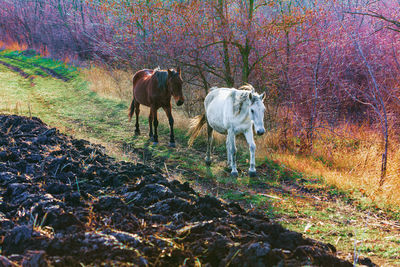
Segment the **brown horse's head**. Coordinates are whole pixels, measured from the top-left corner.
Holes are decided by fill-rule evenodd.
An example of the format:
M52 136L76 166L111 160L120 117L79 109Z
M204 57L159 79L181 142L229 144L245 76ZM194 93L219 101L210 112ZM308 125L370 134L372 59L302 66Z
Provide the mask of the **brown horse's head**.
M183 81L181 77L181 71L180 67L178 67L176 72L174 69L168 69L168 73L167 84L168 89L174 98L178 106L181 106L184 102L184 97L182 91L182 87Z

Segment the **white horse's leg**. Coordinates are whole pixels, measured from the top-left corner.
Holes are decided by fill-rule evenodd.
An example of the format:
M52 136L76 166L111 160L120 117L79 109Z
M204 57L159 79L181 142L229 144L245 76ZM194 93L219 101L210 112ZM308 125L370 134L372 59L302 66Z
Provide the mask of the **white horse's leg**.
M227 167L230 168L231 168L231 160L232 162L231 158L232 154L231 156L231 148L230 150L231 144L229 134L228 134L226 138L226 142L227 156Z
M254 177L256 176L255 161L255 152L256 146L254 141L252 128L251 128L244 133L247 142L249 146L250 154L250 162L249 175L250 177Z
M233 130L228 130L228 135L227 139L229 140L229 146L227 145L229 148L228 157L230 157L231 169L231 175L235 177L239 176L238 175L238 172L236 166L236 151L235 138L235 134Z

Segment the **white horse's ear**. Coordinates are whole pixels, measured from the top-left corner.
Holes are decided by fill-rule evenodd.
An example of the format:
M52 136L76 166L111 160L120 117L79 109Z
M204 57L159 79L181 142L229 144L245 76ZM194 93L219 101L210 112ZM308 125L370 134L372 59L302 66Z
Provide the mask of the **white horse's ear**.
M263 102L266 98L266 93L265 92L261 94L260 97L262 100Z

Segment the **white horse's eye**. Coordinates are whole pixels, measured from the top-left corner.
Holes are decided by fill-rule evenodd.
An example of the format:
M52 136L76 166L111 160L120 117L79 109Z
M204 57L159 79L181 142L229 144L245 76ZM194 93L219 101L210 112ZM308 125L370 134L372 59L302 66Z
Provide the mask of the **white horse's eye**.
M251 110L251 113L254 114L254 110Z

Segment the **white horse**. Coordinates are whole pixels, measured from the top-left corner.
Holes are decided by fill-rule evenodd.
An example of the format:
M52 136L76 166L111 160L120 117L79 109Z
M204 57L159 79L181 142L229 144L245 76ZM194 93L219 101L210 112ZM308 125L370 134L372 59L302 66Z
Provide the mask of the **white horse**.
M215 87L211 88L204 101L205 109L205 113L192 119L190 134L189 145L192 145L194 140L198 135L205 123L207 123L208 143L207 147L206 162L207 166L211 164L211 157L210 157L212 142L212 132L214 130L222 134L227 134L226 142L228 167L230 167L232 176L238 176L238 172L236 166L236 154L235 135L243 133L249 146L250 154L250 163L249 176L253 178L256 174L255 163L255 151L256 147L253 136L253 126L257 135L261 135L265 132L264 123L264 115L265 107L263 103L265 93L258 95L255 91L252 85L244 85L238 89L247 89L245 90L240 90L233 88L219 88Z

